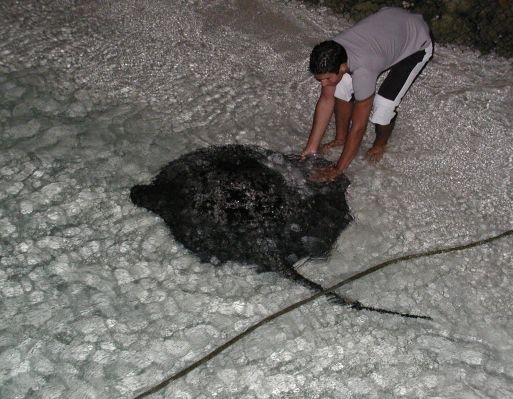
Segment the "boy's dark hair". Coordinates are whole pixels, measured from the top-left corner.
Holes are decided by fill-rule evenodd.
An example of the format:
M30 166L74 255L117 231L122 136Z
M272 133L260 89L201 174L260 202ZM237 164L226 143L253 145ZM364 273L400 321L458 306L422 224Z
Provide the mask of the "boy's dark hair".
M310 55L309 71L314 75L326 73L338 73L339 71L340 65L347 62L347 54L343 46L332 40L328 40L317 44L313 49Z

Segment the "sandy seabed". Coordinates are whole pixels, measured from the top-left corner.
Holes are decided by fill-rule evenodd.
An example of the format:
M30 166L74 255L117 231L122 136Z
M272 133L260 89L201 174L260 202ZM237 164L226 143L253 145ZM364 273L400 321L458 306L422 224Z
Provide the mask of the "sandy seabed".
M185 367L267 315L311 294L307 289L273 273L257 274L253 268L231 263L216 268L200 262L171 237L163 221L129 202L128 191L133 184L147 183L165 163L199 147L232 143L251 144L287 153L300 153L308 134L319 85L307 73L307 58L312 45L349 26L348 22L322 8L309 8L291 1L202 0L4 1L0 3L0 398L131 398ZM505 238L475 248L399 263L345 286L340 292L367 305L430 315L434 321L415 320L347 309L321 298L263 326L204 365L152 395L156 398L513 398L513 279L512 238ZM464 244L513 228L512 63L507 60L459 48L436 46L434 57L403 101L388 153L377 167L366 164L362 156L374 138L370 126L360 153L346 174L352 182L347 198L355 220L340 236L329 258L307 261L299 271L309 279L327 286L383 261L406 254Z

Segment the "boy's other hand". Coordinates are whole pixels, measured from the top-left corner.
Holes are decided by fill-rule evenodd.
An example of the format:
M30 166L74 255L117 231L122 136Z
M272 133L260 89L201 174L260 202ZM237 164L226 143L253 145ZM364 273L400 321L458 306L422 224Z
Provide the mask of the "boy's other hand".
M310 177L310 180L321 183L325 182L329 182L334 180L338 177L343 174L343 173L339 171L333 166L330 167L318 168L314 170Z

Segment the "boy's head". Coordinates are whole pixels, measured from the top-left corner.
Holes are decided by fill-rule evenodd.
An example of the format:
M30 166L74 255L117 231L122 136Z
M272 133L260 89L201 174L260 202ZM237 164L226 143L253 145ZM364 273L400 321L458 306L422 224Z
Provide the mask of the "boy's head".
M309 69L312 74L316 75L330 73L338 73L340 68L341 64L347 63L347 54L343 46L330 39L329 41L325 41L318 44L314 47L310 55Z

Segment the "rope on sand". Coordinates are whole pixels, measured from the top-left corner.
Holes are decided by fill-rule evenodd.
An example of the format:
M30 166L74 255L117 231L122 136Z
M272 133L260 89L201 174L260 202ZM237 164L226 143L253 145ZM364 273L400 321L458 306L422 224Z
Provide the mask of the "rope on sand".
M157 392L168 385L172 382L186 375L201 365L202 365L263 325L312 301L341 287L391 265L404 261L412 260L431 256L469 249L479 246L513 235L513 230L508 230L500 234L470 243L446 248L440 248L414 254L406 255L385 261L353 275L336 284L306 298L290 305L268 316L249 327L192 364L176 373L166 378L161 382L137 395L133 399L141 399Z

